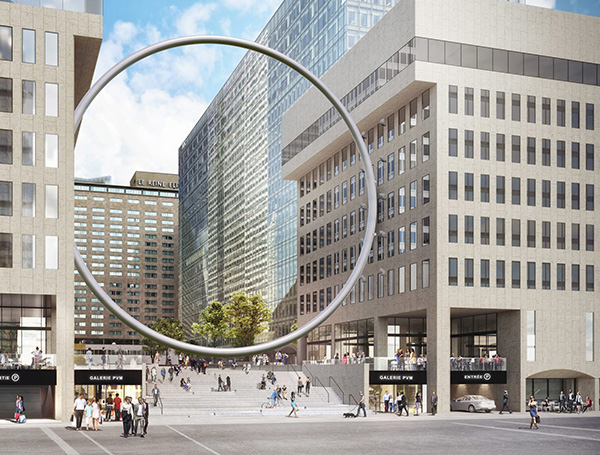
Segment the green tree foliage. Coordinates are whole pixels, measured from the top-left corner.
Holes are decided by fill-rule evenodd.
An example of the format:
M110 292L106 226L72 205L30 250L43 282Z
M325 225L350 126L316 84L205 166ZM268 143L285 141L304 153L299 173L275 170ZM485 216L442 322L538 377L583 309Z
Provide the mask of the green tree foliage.
M225 306L221 303L217 301L213 301L199 314L199 323L192 323L192 332L206 338L210 346L216 346L219 338L223 339L227 336L228 328L227 317L225 313Z
M162 318L148 325L148 327L157 332L179 341L184 341L184 333L181 321L179 319L169 318ZM144 337L140 340L146 351L151 354L157 351L163 351L169 348L148 338Z
M260 295L246 296L245 292L237 292L232 294L230 300L224 307L226 317L229 324L229 327L227 336L233 339L235 345L242 346L246 346L253 345L256 336L268 330L268 325L271 321L271 312Z

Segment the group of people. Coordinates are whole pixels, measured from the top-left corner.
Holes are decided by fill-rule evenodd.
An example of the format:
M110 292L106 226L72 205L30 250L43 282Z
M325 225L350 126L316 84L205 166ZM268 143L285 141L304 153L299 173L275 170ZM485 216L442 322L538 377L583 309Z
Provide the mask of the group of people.
M391 367L394 369L409 371L421 371L426 370L427 360L426 354L417 355L414 348L407 347L405 352L402 348L397 349L395 356L396 368Z
M185 379L182 377L180 381L180 387L181 387L187 392L191 391L191 389L192 387L190 378Z
M404 391L399 391L395 398L392 393L385 391L383 396L384 408L384 412L388 413L396 413L400 416L402 416L403 412L406 412L406 416L409 416L409 409L407 403L407 399ZM414 397L414 406L412 410L413 415L419 416L419 412L423 413L423 406L421 392L417 392ZM432 412L434 416L437 409L437 397L434 391L432 395ZM360 411L360 407L357 412L357 416Z
M494 354L490 358L486 352L479 359L475 358L464 358L461 356L455 356L453 352L450 357L451 369L453 371L499 371L503 369L504 359L498 354Z
M123 369L124 355L123 350L119 344L116 351L117 360L116 358L116 369ZM107 352L105 347L102 347L100 355L101 363L103 369L110 365L108 352ZM94 363L93 353L90 346L86 351L85 358L86 363L91 369Z
M16 398L16 406L15 410L14 421L18 423L24 423L26 420L25 415L25 411L24 400L23 396L17 395Z
M227 375L225 381L222 378L220 374L218 376L218 387L217 391L231 391L231 379L229 375Z
M584 413L592 407L592 401L588 395L584 401L580 391L575 394L570 388L568 395L565 395L563 391L560 392L559 399L559 413L565 412L572 413L576 410L578 414L580 413ZM545 397L547 398L542 402L542 406L546 409L551 409L552 405L550 402L549 397Z
M355 353L345 352L340 360L339 352L335 354L333 359L333 363L350 364L357 364L364 363L365 359L365 352ZM323 360L325 362L328 360L326 356Z

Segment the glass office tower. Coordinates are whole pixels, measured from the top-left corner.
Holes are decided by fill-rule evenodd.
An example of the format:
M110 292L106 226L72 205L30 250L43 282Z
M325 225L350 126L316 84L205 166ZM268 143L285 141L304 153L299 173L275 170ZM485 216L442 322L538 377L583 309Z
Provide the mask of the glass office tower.
M310 85L294 72L272 60L249 51L180 147L180 223L181 228L180 311L187 333L191 338L190 327L206 304L213 300L223 301L235 290L261 294L275 314L270 336L287 333L296 316L296 191L295 184L281 180L280 126L282 114L305 92ZM295 59L320 77L394 5L398 0L345 1L341 0L285 0L258 37L257 42L278 50Z

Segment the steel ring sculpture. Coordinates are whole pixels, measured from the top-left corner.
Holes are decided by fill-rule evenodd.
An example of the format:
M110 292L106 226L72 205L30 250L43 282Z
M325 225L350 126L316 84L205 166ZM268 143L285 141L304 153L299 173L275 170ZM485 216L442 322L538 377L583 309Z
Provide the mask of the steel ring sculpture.
M84 114L94 99L109 82L126 69L142 59L162 51L187 45L204 44L216 44L236 47L254 51L275 59L299 73L312 83L333 105L347 126L358 149L364 165L368 204L368 212L363 247L354 269L338 295L334 299L318 316L293 332L271 341L255 345L236 348L214 348L194 345L176 340L154 331L130 315L116 304L97 282L85 264L75 243L75 266L90 289L105 307L124 323L146 337L176 350L201 355L224 357L245 356L264 352L279 348L302 337L326 321L342 303L358 280L367 262L375 234L376 220L376 188L371 161L361 134L351 116L334 93L318 78L311 72L289 57L268 47L249 41L237 38L218 36L190 36L167 40L142 49L119 62L106 72L88 91L75 110L74 123L74 131L78 130Z

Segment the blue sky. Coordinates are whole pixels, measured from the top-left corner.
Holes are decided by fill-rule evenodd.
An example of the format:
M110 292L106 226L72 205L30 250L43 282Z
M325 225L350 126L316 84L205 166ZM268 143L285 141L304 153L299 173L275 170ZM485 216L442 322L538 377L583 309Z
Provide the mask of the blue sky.
M127 184L136 170L178 173L177 149L244 54L241 50L204 45L163 52L138 63L110 83L96 99L84 117L75 154L75 175L82 177L112 175L114 184ZM121 59L146 46L169 38L198 34L226 35L254 40L280 4L282 0L104 0L104 24L103 41L96 72L96 78ZM527 3L583 14L600 16L600 0L528 0Z

